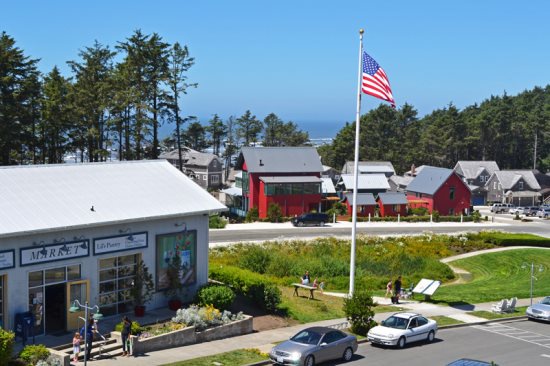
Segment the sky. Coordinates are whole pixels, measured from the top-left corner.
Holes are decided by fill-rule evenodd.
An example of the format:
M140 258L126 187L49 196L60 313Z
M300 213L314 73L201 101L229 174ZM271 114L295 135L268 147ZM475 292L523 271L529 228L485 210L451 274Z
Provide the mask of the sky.
M550 80L550 20L550 1L532 0L520 3L508 0L416 1L371 1L365 0L331 1L317 0L239 1L205 0L201 1L165 0L150 1L136 0L52 1L0 0L0 29L16 40L16 45L32 58L40 58L39 69L45 74L57 65L65 76L72 76L66 61L79 59L79 51L97 41L112 48L140 28L145 34L158 33L167 42L187 45L196 62L189 72L189 82L199 83L182 100L183 115L195 115L205 124L215 113L225 119L232 115L238 117L248 110L261 119L272 112L284 120L295 122L314 137L331 137L348 122L355 121L358 71L359 29L364 28L364 49L378 62L388 75L397 106L408 103L414 106L422 116L451 103L461 108L505 92L514 95L537 86L546 86ZM381 104L380 100L364 95L360 112L365 113Z

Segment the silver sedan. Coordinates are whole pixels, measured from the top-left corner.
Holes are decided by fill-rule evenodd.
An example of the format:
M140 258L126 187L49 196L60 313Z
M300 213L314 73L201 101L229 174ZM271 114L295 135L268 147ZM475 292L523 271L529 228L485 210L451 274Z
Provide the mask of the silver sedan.
M310 366L327 361L337 359L342 359L348 362L352 358L357 349L357 340L355 336L347 334L339 330L327 327L310 327L299 332L288 340L274 347L269 354L270 359L276 364L281 365L299 365Z
M546 296L542 301L538 303L528 307L526 311L526 315L531 319L539 319L547 321L550 321L550 296Z

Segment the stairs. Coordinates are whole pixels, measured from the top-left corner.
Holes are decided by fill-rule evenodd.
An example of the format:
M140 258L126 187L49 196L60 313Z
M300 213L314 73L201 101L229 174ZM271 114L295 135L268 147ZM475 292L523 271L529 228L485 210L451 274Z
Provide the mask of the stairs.
M97 336L94 340L91 355L91 359L100 359L113 358L122 355L122 344L115 339L110 338L110 336L105 337L101 335L98 340ZM76 365L72 360L73 356L73 348L71 343L67 343L56 347L50 348L60 361L62 366L65 366ZM81 350L79 356L79 362L83 362L86 349L84 342L81 342Z

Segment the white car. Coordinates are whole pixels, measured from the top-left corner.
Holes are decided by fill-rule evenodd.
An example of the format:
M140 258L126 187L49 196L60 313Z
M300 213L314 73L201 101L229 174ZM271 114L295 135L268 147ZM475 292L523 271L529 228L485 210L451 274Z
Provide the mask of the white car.
M536 216L542 218L549 218L550 216L550 208L542 207L538 210L540 211L537 211Z
M527 308L526 313L529 319L539 319L547 321L550 321L550 296L546 296L542 301Z
M380 325L369 330L367 337L372 344L378 344L398 347L403 348L406 344L418 341L424 341L431 342L434 340L437 330L437 322L426 318L419 314L406 312L397 313L382 321Z
M522 215L525 209L525 207L518 207L510 208L509 213L513 215L516 214L516 213Z

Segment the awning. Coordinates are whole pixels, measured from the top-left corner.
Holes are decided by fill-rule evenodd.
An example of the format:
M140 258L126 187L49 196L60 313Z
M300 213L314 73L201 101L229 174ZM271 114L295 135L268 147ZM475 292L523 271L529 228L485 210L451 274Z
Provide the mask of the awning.
M266 184L285 183L320 183L323 181L319 177L311 176L261 176L258 178Z

